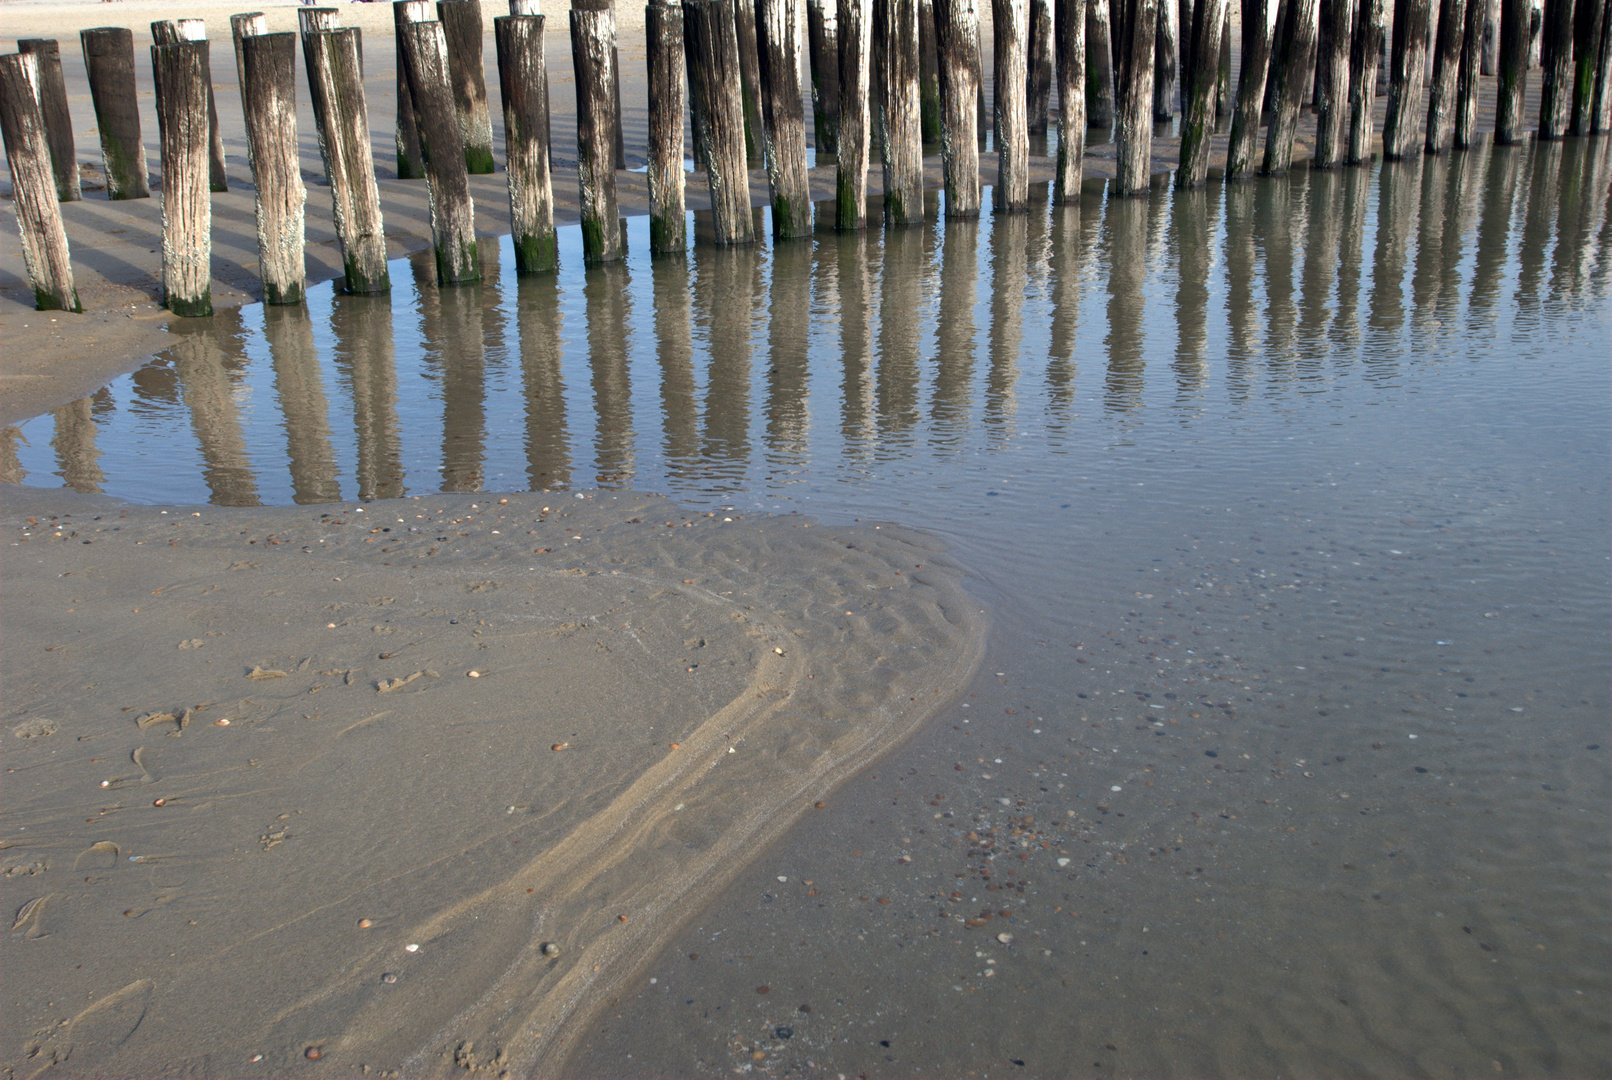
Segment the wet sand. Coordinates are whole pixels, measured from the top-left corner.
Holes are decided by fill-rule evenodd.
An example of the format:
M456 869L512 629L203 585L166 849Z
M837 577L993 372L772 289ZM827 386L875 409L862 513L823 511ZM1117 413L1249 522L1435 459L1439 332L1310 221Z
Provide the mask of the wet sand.
M663 942L788 826L962 691L981 656L985 619L934 540L891 526L824 527L797 516L749 521L681 511L662 498L625 495L445 496L310 508L193 511L8 489L5 506L7 647L5 894L16 924L8 936L4 1052L9 1075L330 1074L370 1071L437 1075L474 1064L518 1075L553 1075L577 1043L572 1033L635 978Z

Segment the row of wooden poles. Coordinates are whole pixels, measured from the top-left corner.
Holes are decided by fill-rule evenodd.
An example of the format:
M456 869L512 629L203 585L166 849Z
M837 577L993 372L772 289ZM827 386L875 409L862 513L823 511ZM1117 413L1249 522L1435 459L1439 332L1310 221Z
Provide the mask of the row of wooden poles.
M794 0L658 0L646 7L652 250L685 251L683 96L686 70L696 160L706 171L717 244L755 241L747 162L760 150L770 185L774 237L808 237L813 229ZM836 0L807 0L816 140L836 158L835 227L865 229L870 146L881 150L886 223L899 226L924 220L924 118L932 115L941 143L947 218L979 214L985 119L977 0ZM1029 210L1029 135L1045 126L1052 84L1060 95L1054 202L1078 199L1087 120L1114 128L1117 195L1149 191L1160 29L1162 0L992 0L997 213ZM1228 180L1252 174L1260 126L1267 128L1260 174L1280 174L1290 168L1299 116L1314 77L1317 128L1313 167L1361 164L1373 155L1376 71L1386 35L1386 0L1242 0L1242 56L1225 171ZM437 277L445 285L480 277L469 174L494 171L493 140L483 75L480 0L425 0L396 0L398 175L427 180ZM227 185L202 19L151 24L163 185L162 280L164 303L178 315L210 314L210 193ZM0 59L0 113L28 269L40 309L79 309L58 200L78 198L77 170L57 42L39 39ZM337 8L300 8L300 37L348 291L365 295L389 290L383 227L370 145L359 29L339 27ZM305 191L298 165L293 33L268 34L262 12L231 16L255 200L265 302L302 302ZM1441 0L1437 37L1430 33L1433 0L1396 0L1382 151L1389 160L1465 147L1474 139L1485 0ZM506 168L517 271L543 273L557 266L550 160L548 85L537 0L510 0L511 14L493 20L505 120ZM585 260L605 263L623 256L614 174L624 163L613 0L573 0L569 13L577 105L578 179ZM1612 0L1546 0L1542 30L1543 88L1537 134L1544 138L1608 130ZM1181 142L1177 186L1204 184L1217 115L1229 91L1229 0L1180 0ZM133 38L126 28L98 28L81 33L111 199L150 195L135 93ZM1530 36L1528 0L1501 0L1496 140L1520 142ZM935 94L925 95L925 30L933 31ZM1430 47L1432 79L1424 129L1421 103Z

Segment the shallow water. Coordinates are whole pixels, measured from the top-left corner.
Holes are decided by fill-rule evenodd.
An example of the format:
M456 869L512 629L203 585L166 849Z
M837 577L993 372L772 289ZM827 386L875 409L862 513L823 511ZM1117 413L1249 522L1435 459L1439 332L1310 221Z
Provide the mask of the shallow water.
M394 269L391 301L313 292L307 309L224 312L146 367L77 404L7 432L5 477L156 502L290 503L458 491L612 487L663 491L688 506L895 520L947 537L996 621L991 654L970 695L769 850L647 970L642 995L612 1011L571 1068L588 1075L728 1071L894 1074L1609 1075L1608 717L1611 237L1609 142L1599 139L1507 149L1113 202L1091 189L1080 207L741 251L694 247L686 261L649 258L646 219L632 219L627 263L583 272L577 230L562 230L562 274L518 281L506 239L480 287L436 290L422 261Z

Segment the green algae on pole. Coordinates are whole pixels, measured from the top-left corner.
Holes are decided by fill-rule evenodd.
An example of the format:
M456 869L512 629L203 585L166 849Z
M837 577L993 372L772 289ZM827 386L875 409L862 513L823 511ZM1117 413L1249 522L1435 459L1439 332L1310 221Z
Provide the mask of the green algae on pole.
M102 153L107 193L110 200L150 198L149 177L139 117L134 68L132 31L119 27L84 29L80 34Z
M584 257L587 263L604 263L619 260L623 254L615 184L615 113L614 18L606 0L587 0L587 7L575 3L569 14L576 98L577 164Z
M156 94L162 169L162 293L164 306L183 317L201 317L213 314L210 286L211 226L207 101L209 78L207 42L184 42L151 47Z
M804 107L801 94L801 75L797 43L797 0L758 0L758 50L764 123L765 159L772 201L772 228L775 239L809 238L812 232L812 206L807 174Z
M76 291L39 92L40 78L36 54L20 53L0 56L0 132L12 178L13 204L21 235L23 254L37 310L83 311Z
M295 35L289 32L274 34L245 34L239 39L241 90L249 159L255 191L254 204L264 302L270 305L302 303L305 290L305 189L298 162L295 81Z
M492 129L485 82L483 54L483 24L479 0L439 0L437 10L447 44L450 84L463 144L467 172L471 174L492 174L495 170Z
M346 290L358 294L384 293L390 289L383 224L374 172L366 104L363 93L360 35L357 27L304 34L302 40L309 75L310 95L327 181L330 185L334 221L342 253Z
M684 59L683 13L679 2L658 0L645 5L646 58L649 84L648 157L647 177L650 203L650 246L654 253L684 253L687 245L685 201L685 177L683 165Z
M978 218L981 202L977 132L978 113L976 107L979 61L977 0L935 0L938 70L941 101L941 137L945 198L945 215L948 220Z
M1276 12L1276 0L1242 0L1242 63L1230 136L1225 176L1228 180L1252 175L1270 57Z
M1059 141L1055 172L1053 201L1057 206L1077 203L1080 196L1087 116L1085 91L1086 73L1085 0L1057 0L1054 20L1055 34L1055 53L1059 102ZM1224 4L1224 0L1201 0L1206 3Z
M513 15L494 18L494 33L505 127L506 179L511 209L511 230L517 274L553 272L558 266L549 147L547 140L548 88L543 44L545 19L543 15Z
M75 153L72 123L61 65L59 46L57 39L26 39L18 41L18 54L32 54L37 60L39 100L59 201L76 201L82 198L78 161Z
M871 24L873 0L837 0L837 20L840 86L840 120L838 133L835 228L842 231L863 230L866 226L866 186L870 141Z
M393 0L396 67L396 101L394 135L397 174L399 179L424 179L425 170L412 94L409 88L403 50L402 28L406 23L429 21L431 13L429 0Z
M1596 94L1598 63L1602 57L1602 42L1607 13L1605 0L1578 0L1574 17L1574 48L1575 66L1572 116L1569 134L1586 135L1595 132Z
M1185 51L1190 65L1184 75L1184 100L1180 161L1176 182L1178 188L1191 188L1202 184L1207 179L1211 138L1214 132L1221 38L1225 23L1227 0L1197 0L1190 27L1184 29L1185 40L1191 43Z

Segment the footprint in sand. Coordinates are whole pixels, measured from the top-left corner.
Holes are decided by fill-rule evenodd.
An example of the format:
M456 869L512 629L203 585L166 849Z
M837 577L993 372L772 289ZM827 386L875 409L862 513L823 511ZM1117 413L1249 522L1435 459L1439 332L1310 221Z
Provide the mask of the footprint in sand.
M74 871L82 869L110 869L116 867L120 853L119 846L110 841L99 841L79 854L74 864Z
M28 1047L28 1058L40 1064L29 1076L30 1080L60 1065L71 1062L72 1070L80 1075L93 1075L99 1072L95 1064L110 1057L132 1037L146 1018L154 988L153 980L143 979L127 985L90 1006L53 1031L39 1043Z

